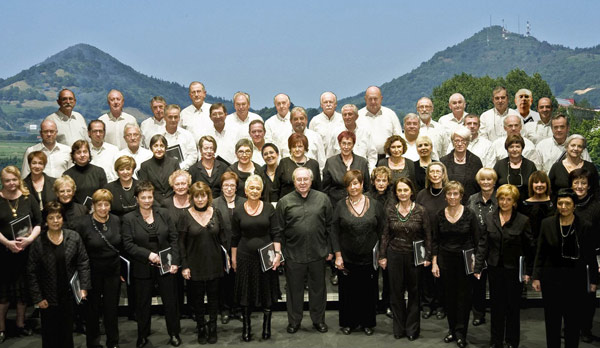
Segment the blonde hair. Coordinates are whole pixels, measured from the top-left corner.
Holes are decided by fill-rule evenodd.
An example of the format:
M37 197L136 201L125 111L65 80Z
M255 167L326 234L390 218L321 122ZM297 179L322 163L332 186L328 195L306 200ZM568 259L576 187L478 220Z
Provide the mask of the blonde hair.
M19 182L19 190L21 191L22 195L27 197L31 194L30 193L23 180L21 177L21 173L19 169L15 166L11 165L4 167L0 173L0 176L7 174L11 174L17 177Z

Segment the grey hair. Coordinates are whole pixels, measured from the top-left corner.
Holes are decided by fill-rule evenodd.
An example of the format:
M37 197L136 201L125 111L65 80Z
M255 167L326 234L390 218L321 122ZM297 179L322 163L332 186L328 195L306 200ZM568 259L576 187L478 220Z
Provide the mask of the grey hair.
M295 181L297 172L304 170L308 172L311 179L311 181L315 179L314 178L312 170L309 169L305 167L299 167L295 169L292 174L292 180Z
M470 143L471 137L471 133L469 129L462 125L457 125L459 126L456 126L452 134L451 139L453 141L455 136L459 136L463 138L465 141L469 141Z
M571 134L565 141L565 145L566 143L567 147L572 140L579 139L583 141L583 149L585 150L587 147L587 141L585 137L579 134Z

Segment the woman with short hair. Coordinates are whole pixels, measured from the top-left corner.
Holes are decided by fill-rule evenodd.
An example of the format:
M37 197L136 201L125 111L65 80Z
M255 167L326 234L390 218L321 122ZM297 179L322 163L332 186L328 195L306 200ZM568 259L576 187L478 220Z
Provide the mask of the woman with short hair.
M305 167L311 171L313 175L311 189L321 190L321 175L318 162L314 159L308 158L307 154L309 145L307 137L303 134L297 133L293 133L288 139L288 145L290 156L282 159L279 164L275 173L275 180L273 185L273 189L276 193L279 199L289 193L294 191L293 171L299 167Z
M496 187L506 184L510 184L516 186L519 190L521 201L528 197L528 186L529 178L537 169L533 162L522 155L525 145L524 138L517 134L518 135L510 135L506 137L505 145L508 155L507 157L497 161L494 168L498 176Z
M198 149L200 153L200 160L189 168L189 172L192 178L191 182L194 183L200 181L207 183L211 188L213 197L219 197L221 193L220 188L220 181L221 175L227 170L227 166L224 161L216 159L217 145L216 139L209 135L205 135L200 138L198 142Z
M263 146L261 151L265 164L262 168L265 174L264 177L265 180L263 194L266 202L277 202L279 197L273 188L275 179L276 170L279 165L279 148L275 144L271 143L265 143Z
M168 178L172 173L180 168L178 160L165 154L168 147L168 143L165 137L160 134L155 134L150 141L150 149L153 153L153 157L143 162L137 174L139 182L147 180L153 185L156 202L161 203L168 197L174 193L168 182Z
M77 188L75 181L69 175L63 175L55 180L53 188L58 202L62 204L64 209L63 216L63 224L65 228L74 229L74 222L81 216L88 215L88 209L83 205L74 201L74 198Z
M246 179L251 175L255 174L260 176L264 179L264 173L261 166L251 160L254 146L251 140L246 138L242 138L236 143L235 152L238 160L228 167L228 170L234 172L238 177L238 182L236 194L239 196L244 196L244 188Z
M551 199L551 186L550 181L547 175L544 171L535 171L529 176L528 189L529 197L525 200L520 200L521 203L518 206L519 213L529 217L533 237L534 245L536 245L538 237L540 233L540 228L542 220L555 214L556 207L554 203Z
M132 176L136 167L136 162L134 158L129 156L124 155L119 157L114 164L114 169L117 174L118 179L107 184L105 188L110 191L113 197L111 204L111 213L119 217L123 216L127 213L136 209L137 207L137 202L134 193L134 188L138 181Z
M74 202L82 204L88 208L91 207L91 197L96 190L104 187L107 183L106 173L103 169L91 163L92 158L89 143L85 140L81 139L74 142L71 148L71 158L74 164L73 166L65 171L62 175L68 175L73 179L77 186L77 190L74 197Z
M28 165L29 163L30 172L24 179L25 184L32 196L40 204L40 209L41 211L46 203L56 199L53 189L53 186L55 179L47 175L43 172L47 164L47 157L45 153L41 151L32 151L27 157Z
M461 125L455 127L451 136L451 140L454 148L445 156L439 160L447 167L448 179L463 183L464 191L462 204L466 204L471 195L478 192L480 189L475 179L476 173L483 167L480 158L467 149L471 138L471 133L469 129Z
M413 161L405 159L403 155L407 152L407 142L399 135L393 135L386 139L384 147L385 154L389 157L380 159L377 163L377 166L387 166L392 172L392 178L391 182L394 183L401 177L408 177L412 182L416 182L415 165Z

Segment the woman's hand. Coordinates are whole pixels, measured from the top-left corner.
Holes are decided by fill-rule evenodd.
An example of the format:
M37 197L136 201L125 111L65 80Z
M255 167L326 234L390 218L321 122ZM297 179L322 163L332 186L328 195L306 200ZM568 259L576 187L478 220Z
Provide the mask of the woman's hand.
M23 249L24 249L34 241L34 239L30 236L28 237L20 237L16 238L17 243L18 243L22 250Z
M481 274L479 273L474 273L474 277L479 280L480 280L481 276Z
M6 247L13 253L18 253L22 251L23 249L21 246L20 242L16 240L10 240L12 241L7 241Z
M169 272L172 274L176 274L179 268L177 265L171 265L170 268Z
M440 270L437 263L433 263L432 266L432 273L434 277L439 278L440 276Z
M529 275L525 275L523 278L524 283L527 284L528 284L530 280L530 276Z
M151 252L148 258L151 263L156 264L160 264L160 259L159 255L153 252Z
M47 299L46 301L45 299L41 301L37 304L40 309L47 309L49 305L48 304Z
M428 267L432 264L431 263L430 261L424 261L424 267Z
M281 261L281 255L280 253L276 253L275 256L273 263L273 268L271 269L275 271L280 265Z
M336 255L335 262L335 267L340 270L343 270L344 268L344 262L340 252L340 254L338 255Z
M597 288L597 284L592 284L594 283L590 284L590 292L596 292Z
M537 280L533 280L532 284L532 288L537 292L540 292L541 290L541 286L540 281L536 279Z
M237 272L237 258L236 256L232 256L231 261L231 268L235 271L233 272Z
M186 268L182 270L182 275L185 280L190 280L191 278L191 273L190 268Z
M80 296L82 300L87 300L87 290L81 289L80 292Z
M387 258L381 258L383 259L379 259L378 262L381 268L385 270L387 266Z

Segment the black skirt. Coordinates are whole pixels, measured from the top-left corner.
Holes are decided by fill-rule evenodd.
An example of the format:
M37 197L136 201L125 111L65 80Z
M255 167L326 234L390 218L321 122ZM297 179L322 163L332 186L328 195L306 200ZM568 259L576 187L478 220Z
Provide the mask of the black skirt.
M260 259L258 253L254 255L250 255L242 253L237 253L237 264L236 279L234 291L234 296L235 302L241 306L248 306L258 308L269 308L281 298L278 275L276 271L271 270L263 272L261 268Z
M0 272L0 301L13 303L16 302L30 304L29 296L26 278L26 264L28 261L29 248L26 249L18 253L14 254L7 250L0 251L0 261L3 266Z

